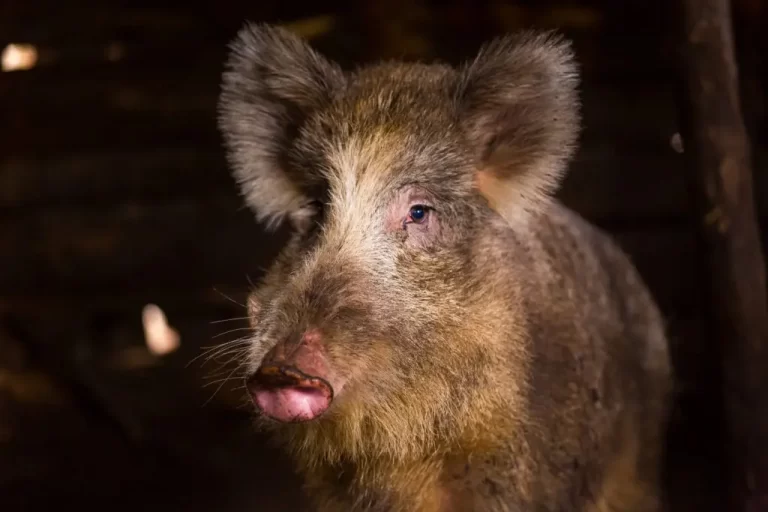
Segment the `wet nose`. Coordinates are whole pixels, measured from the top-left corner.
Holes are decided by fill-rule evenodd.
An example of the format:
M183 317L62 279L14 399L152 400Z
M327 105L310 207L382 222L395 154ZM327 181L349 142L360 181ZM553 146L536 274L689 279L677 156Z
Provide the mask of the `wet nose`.
M332 386L329 382L328 367L322 342L322 336L318 329L309 329L300 335L297 342L282 341L269 351L256 371L246 380L246 386L255 405L265 414L280 421L304 421L319 416L329 406L334 394Z

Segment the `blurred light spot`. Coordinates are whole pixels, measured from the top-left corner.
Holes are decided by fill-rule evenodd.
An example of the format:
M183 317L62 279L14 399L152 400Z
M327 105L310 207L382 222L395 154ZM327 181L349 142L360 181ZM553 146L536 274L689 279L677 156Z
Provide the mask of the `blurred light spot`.
M180 344L180 337L177 331L168 325L166 317L162 310L157 305L149 304L143 308L142 315L142 320L144 329L146 346L153 355L166 355L176 350Z
M602 21L602 14L596 9L581 7L562 7L560 8L553 8L549 9L547 14L550 19L550 23L554 26L563 26L586 29L593 28L600 25Z
M107 60L115 62L122 59L125 53L125 49L123 45L117 42L111 42L105 49L105 56Z
M150 352L147 346L129 346L115 353L111 361L112 367L121 370L134 370L152 367L157 365L159 361L157 355Z
M50 377L41 372L26 371L22 372L13 372L5 370L0 370L0 395L9 395L15 400L21 403L44 403L55 404L64 402L64 398L60 393L60 391Z
M130 110L139 108L145 100L140 91L128 88L121 88L114 92L111 99L114 105L122 109Z
M33 68L37 62L38 58L37 50L34 46L25 44L9 44L4 48L0 59L3 72L4 71L27 70Z
M670 143L671 146L674 151L681 154L684 153L684 147L682 139L680 133L674 133L671 138Z
M299 20L284 24L284 28L289 30L306 39L312 39L326 34L335 27L336 21L334 17L329 15L323 15L315 17Z

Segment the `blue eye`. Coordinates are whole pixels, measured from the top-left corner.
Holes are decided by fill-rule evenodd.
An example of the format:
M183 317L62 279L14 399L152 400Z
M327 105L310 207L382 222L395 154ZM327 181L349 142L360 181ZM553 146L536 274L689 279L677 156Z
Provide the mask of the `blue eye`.
M427 208L423 205L415 205L410 208L409 216L411 220L417 223L421 222L425 219L426 215Z

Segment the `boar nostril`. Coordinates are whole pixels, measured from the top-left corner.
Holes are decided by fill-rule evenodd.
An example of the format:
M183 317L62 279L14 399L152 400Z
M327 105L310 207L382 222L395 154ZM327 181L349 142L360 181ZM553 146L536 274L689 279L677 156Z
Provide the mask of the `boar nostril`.
M249 385L272 387L291 386L299 385L302 383L312 383L316 381L330 387L326 381L322 378L309 375L290 365L272 364L260 367L248 380Z

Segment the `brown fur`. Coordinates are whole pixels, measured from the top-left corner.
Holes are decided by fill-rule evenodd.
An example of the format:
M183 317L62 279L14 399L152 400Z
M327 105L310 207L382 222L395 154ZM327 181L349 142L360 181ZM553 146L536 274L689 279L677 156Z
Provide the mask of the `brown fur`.
M281 424L258 416L260 426L271 431L294 458L320 511L405 511L658 511L658 473L670 375L665 334L659 312L630 261L609 238L552 198L575 147L579 121L576 67L568 44L552 34L523 34L495 40L465 67L389 62L345 73L287 31L262 25L247 25L233 44L223 84L220 120L232 167L246 200L258 217L273 226L288 219L295 235L254 293L248 307L255 328L247 372L254 372L270 348L310 328L320 329L333 373L347 379L343 390L322 417L303 423ZM432 207L428 224L402 224L415 197Z

